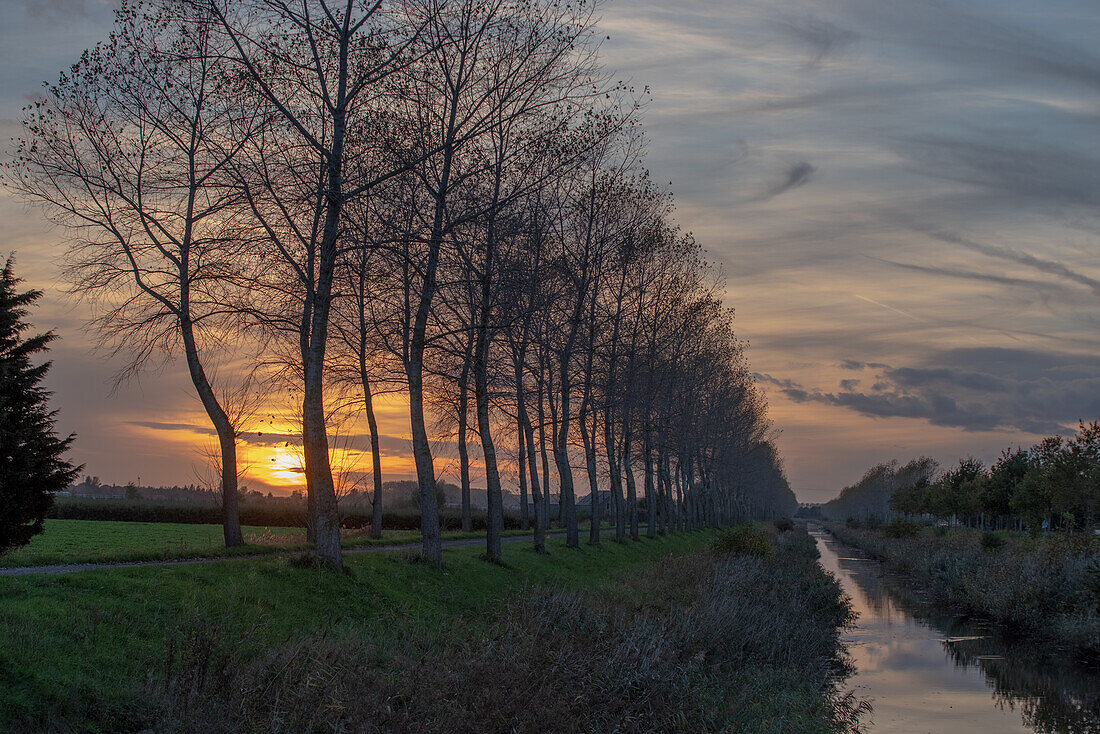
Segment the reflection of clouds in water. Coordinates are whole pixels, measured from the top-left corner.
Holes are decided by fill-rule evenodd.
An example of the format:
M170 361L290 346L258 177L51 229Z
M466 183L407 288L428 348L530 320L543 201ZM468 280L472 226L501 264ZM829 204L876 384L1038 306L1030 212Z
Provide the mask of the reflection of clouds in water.
M887 587L893 577L884 573L882 563L865 558L827 536L817 536L822 565L836 575L860 612L857 628L848 634L849 652L857 671L847 682L861 694L873 697L875 731L1020 731L1088 733L1100 731L1100 674L1078 668L1064 660L1040 661L1034 651L1008 645L983 625L948 616L938 616L907 598L903 599Z
M822 565L837 576L860 615L853 630L845 636L856 671L846 682L859 693L872 698L874 732L932 731L949 734L978 731L1028 731L1017 713L999 709L994 705L989 687L978 668L954 665L943 645L944 633L913 617L887 589L881 563L871 560L857 560L861 554L822 535L817 536Z

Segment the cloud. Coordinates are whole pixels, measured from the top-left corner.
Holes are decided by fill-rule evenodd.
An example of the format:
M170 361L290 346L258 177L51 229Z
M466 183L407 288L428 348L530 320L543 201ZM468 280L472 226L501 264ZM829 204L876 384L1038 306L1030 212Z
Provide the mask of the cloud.
M1061 354L1022 349L990 348L958 348L934 353L922 365L895 367L850 362L840 365L847 370L860 369L872 372L875 381L868 392L858 392L859 379L843 379L835 391L809 387L788 379L761 374L761 382L772 386L795 403L818 403L847 409L869 417L922 419L933 425L960 428L970 431L1016 431L1032 434L1064 433L1079 420L1100 416L1100 357L1081 354Z
M251 446L272 448L300 444L301 438L299 434L261 431L244 431L237 437L240 442ZM164 432L185 432L213 436L217 434L212 427L183 423L152 421L125 421L126 425L136 426ZM411 439L381 433L379 437L380 451L384 457L399 458L412 458ZM343 436L329 435L330 443L365 452L370 450L370 435L366 433L354 433ZM456 442L440 441L433 443L433 451L452 449Z
M993 273L988 273L962 269L899 262L884 258L873 258L883 263L902 269L934 276L983 282L1001 285L1029 287L1038 290L1048 290L1051 286L1043 281L1006 276Z
M125 421L126 425L148 428L153 430L175 432L186 432L197 433L205 435L217 435L212 427L196 426L191 424L154 421Z
M809 53L811 65L818 65L827 57L837 54L842 49L851 45L860 38L859 34L846 28L842 28L831 22L812 16L790 18L778 21L776 25L780 32L805 47Z
M1071 268L1063 263L1016 251L1006 247L981 243L949 232L929 232L930 236L946 243L958 245L991 257L1009 261L1085 286L1100 296L1100 280L1088 276Z
M803 161L789 166L782 181L770 188L762 198L767 199L776 197L808 183L817 172L817 168L808 162Z

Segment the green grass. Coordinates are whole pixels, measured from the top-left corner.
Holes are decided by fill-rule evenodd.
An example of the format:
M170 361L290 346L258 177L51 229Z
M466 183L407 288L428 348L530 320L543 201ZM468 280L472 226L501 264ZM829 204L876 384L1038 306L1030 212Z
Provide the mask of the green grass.
M151 559L196 556L217 552L224 543L221 526L188 524L46 519L44 532L34 537L30 544L0 557L0 567ZM284 544L288 541L304 542L304 528L243 528L247 541L254 545Z
M458 617L469 622L534 582L576 590L599 587L666 555L700 549L712 539L712 533L700 532L619 545L609 542L598 548L565 549L560 539L550 540L551 556L540 556L522 544L506 546L506 567L483 562L480 547L445 550L443 569L412 563L401 553L356 555L347 557L348 574L338 574L297 566L286 556L226 560L184 567L143 567L90 571L57 577L32 576L0 579L0 728L18 721L47 722L66 720L79 730L83 717L93 714L104 731L142 719L142 687L163 673L167 639L175 639L197 620L212 624L235 642L235 654L241 661L254 660L289 638L307 635L336 639L357 634L392 639L439 630Z
M243 527L246 546L230 549L224 547L222 526L176 523L158 523L87 520L46 519L44 532L34 537L30 544L0 557L0 567L18 567L76 563L95 563L268 554L281 550L301 550L305 548L305 528L279 528ZM378 544L416 543L421 537L418 530L386 530L381 540L370 540L364 531L345 531L342 543L345 549ZM449 539L484 537L483 533L447 532L442 537ZM505 535L525 534L522 531L507 531Z

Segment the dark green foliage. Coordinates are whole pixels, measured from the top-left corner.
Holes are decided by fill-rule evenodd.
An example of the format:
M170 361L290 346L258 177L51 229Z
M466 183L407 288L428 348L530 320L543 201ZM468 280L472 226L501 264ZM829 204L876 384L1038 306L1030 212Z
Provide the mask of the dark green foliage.
M876 520L889 517L883 508L884 500L890 511L906 516L929 515L943 522L984 529L1028 529L1036 534L1044 529L1089 532L1100 526L1100 423L1081 421L1073 437L1050 436L1028 449L1006 450L988 470L976 459L967 457L931 482L931 471L909 472L910 476L902 478L913 467L935 468L931 460L919 459L898 469L896 461L871 468L856 485L844 489L838 497L823 506L824 515L833 519L847 518L862 521L867 528Z
M838 497L823 505L820 509L827 519L851 518L866 522L880 522L887 519L895 512L905 514L913 511L908 506L924 494L925 489L937 470L937 462L927 457L921 457L901 466L897 461L886 462L875 466L865 472L858 482L842 490ZM897 506L896 501L904 499L903 506Z
M982 535L980 543L982 548L988 551L996 551L1004 547L1006 543L1004 537L994 532L989 531L985 531Z
M882 526L882 532L889 537L898 538L902 538L911 537L919 533L921 527L915 523L903 518L896 518Z
M749 555L764 558L771 558L774 552L774 547L765 534L746 522L746 524L722 530L711 546L715 553Z
M68 486L80 470L63 458L74 437L59 438L54 429L55 412L48 408L49 393L40 385L51 364L33 365L32 358L46 351L55 335L51 332L24 338L23 333L30 327L23 320L32 304L42 295L40 291L17 292L21 280L15 277L10 257L0 272L0 553L27 544L34 535L42 531L44 519L51 505L52 493Z

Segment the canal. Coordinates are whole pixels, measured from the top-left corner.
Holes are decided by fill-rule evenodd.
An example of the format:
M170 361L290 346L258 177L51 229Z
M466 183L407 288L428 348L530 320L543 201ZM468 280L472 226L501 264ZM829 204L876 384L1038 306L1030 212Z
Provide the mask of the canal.
M844 637L855 672L845 682L857 695L870 701L873 708L869 731L878 734L894 732L941 734L1020 732L1100 734L1100 671L1086 669L1031 647L1009 643L986 624L932 612L900 579L887 572L883 564L822 530L812 531L820 552L822 566L836 576L859 616L855 625Z

